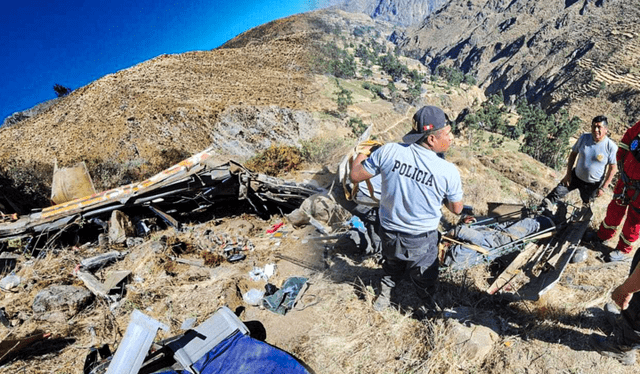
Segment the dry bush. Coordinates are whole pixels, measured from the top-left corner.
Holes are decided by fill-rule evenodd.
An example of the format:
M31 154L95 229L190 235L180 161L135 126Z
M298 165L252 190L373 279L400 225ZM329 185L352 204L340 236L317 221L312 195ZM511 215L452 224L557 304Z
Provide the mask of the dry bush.
M277 176L297 169L302 162L302 158L300 150L294 147L286 146L272 146L257 156L255 156L245 163L246 167L254 171L273 176Z
M123 162L107 159L90 159L84 160L88 171L92 178L96 191L102 191L133 183L142 181L182 161L190 156L189 152L172 148L161 152L159 161L155 163L139 158Z
M324 165L331 164L336 158L341 159L347 152L348 148L347 139L336 137L329 138L316 138L310 141L303 141L301 150L303 158L310 163L315 163Z
M0 182L2 186L2 191L8 200L17 205L22 210L26 212L34 208L42 208L50 205L51 185L53 174L53 165L33 161L27 162L20 162L15 160L11 160L3 166L0 172ZM10 210L10 205L4 208Z

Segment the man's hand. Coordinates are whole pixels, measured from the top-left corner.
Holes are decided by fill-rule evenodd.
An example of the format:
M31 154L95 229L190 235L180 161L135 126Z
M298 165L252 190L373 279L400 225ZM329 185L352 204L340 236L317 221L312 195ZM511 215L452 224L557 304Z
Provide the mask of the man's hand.
M596 197L602 197L600 196L604 195L604 189L602 188L598 188L597 194Z
M464 224L469 224L477 222L477 220L474 216L470 215L463 214L458 222Z
M561 181L560 183L568 187L570 185L571 181L572 178L571 173L567 173Z
M624 284L619 286L613 291L611 298L622 310L628 309L629 303L633 295L633 293L627 293L624 289Z

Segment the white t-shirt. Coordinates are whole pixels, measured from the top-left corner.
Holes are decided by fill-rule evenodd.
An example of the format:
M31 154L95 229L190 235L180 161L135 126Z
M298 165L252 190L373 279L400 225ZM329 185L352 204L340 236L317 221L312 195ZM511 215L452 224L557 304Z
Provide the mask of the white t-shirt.
M436 153L420 145L414 144L409 145L394 143L388 143L373 152L363 163L364 169L372 175L381 174L381 194L379 214L382 226L387 230L400 232L415 235L437 229L440 220L443 199L447 198L450 202L457 202L462 200L462 186L459 172L453 164L438 157Z

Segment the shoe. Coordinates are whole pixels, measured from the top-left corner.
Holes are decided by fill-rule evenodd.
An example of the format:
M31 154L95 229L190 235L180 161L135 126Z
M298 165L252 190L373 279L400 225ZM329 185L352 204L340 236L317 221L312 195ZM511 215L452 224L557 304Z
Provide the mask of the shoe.
M581 246L577 248L572 257L570 261L572 263L581 263L587 260L588 258L588 252L586 248Z
M551 200L547 198L544 198L540 204L539 207L541 210L551 210L552 208L555 204L551 202Z
M621 262L630 260L631 258L628 253L623 252L619 250L615 250L615 251L610 252L606 258L605 259L606 262Z
M540 214L543 216L550 218L552 220L556 219L555 218L555 215L553 211L549 209L545 208L544 207Z
M582 243L592 245L590 246L594 247L603 243L603 241L598 237L597 232L598 231L589 230L583 235L582 242Z
M416 292L420 300L422 305L417 309L413 313L413 317L418 320L431 319L435 317L440 314L442 310L435 300L433 295L435 291L435 287L430 287L426 289L422 288L416 286Z
M624 365L634 365L636 362L636 350L628 346L618 344L612 336L606 337L596 334L592 334L590 338L590 345L602 355L605 356L614 358Z
M392 287L389 286L382 282L381 281L380 288L380 293L377 298L373 305L373 310L380 312L387 309L391 307L391 297Z

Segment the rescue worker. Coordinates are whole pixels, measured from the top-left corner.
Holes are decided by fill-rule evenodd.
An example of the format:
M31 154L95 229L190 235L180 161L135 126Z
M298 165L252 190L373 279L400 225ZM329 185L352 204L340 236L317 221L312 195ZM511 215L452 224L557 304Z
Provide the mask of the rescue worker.
M380 219L379 233L382 240L383 267L384 275L380 283L380 292L373 309L382 310L390 306L393 290L403 275L407 273L415 286L419 297L430 306L432 301L431 297L438 275L438 250L439 234L437 229L442 214L441 210L442 204L455 214L459 214L463 211L462 194L462 187L460 175L455 165L440 158L437 153L447 151L453 139L450 126L443 111L435 106L425 106L416 112L413 118L414 129L403 137L404 144L396 143L388 143L377 149L362 163L353 165L350 175L351 180L356 183L381 174Z
M618 144L619 148L616 155L620 176L614 188L614 196L607 209L606 217L600 225L597 234L596 241L603 242L614 237L625 216L626 218L615 250L608 255L607 261L621 261L627 259L640 235L640 121L626 131L622 139Z

